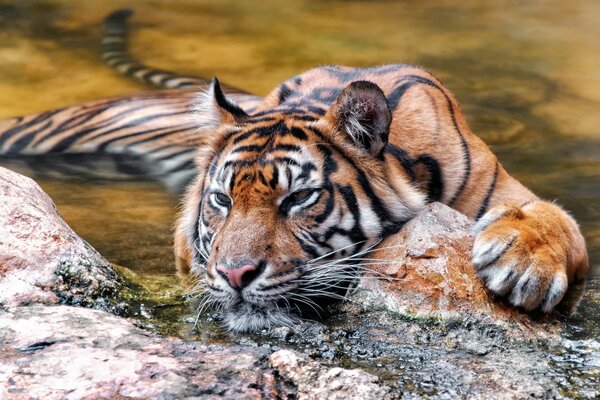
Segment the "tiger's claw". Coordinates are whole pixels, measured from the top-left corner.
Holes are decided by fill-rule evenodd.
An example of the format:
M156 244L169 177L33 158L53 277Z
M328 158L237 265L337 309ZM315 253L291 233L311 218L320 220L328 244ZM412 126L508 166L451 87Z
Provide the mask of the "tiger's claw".
M535 213L513 206L503 206L492 209L473 226L476 236L472 252L472 261L476 268L478 276L485 281L487 288L496 295L504 297L513 305L530 311L538 309L546 313L551 312L564 296L568 288L567 266L567 251L568 239L563 231L554 229L553 224L542 218L538 218Z

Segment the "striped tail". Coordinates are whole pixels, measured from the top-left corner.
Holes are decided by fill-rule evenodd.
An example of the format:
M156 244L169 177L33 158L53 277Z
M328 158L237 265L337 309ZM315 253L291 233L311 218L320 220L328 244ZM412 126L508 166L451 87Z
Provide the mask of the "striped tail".
M194 159L197 147L210 143L211 137L198 135L196 123L188 117L196 91L208 84L205 79L179 76L173 73L148 68L132 60L126 53L126 20L133 13L128 10L119 10L107 17L103 42L105 60L121 73L154 85L183 90L163 90L88 102L83 104L39 113L0 120L0 162L14 157L52 155L87 155L114 156L119 159L140 158L148 168L148 176L163 181L170 188L178 188L195 174ZM229 87L228 96L248 112L254 110L263 98ZM78 166L83 166L79 157Z
M128 21L129 17L133 15L133 11L129 9L120 9L112 13L105 18L102 45L103 58L105 62L117 71L125 76L133 78L147 84L163 88L176 89L208 86L210 80L198 77L183 76L175 73L150 67L142 64L129 55L127 45Z

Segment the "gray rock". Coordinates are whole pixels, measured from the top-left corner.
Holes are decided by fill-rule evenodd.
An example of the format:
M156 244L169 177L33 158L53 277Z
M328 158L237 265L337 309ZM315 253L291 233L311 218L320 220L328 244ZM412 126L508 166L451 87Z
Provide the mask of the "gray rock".
M130 321L101 311L74 307L33 305L28 307L19 307L10 312L0 310L0 399L27 399L138 398L161 398L166 399L199 398L206 399L217 398L248 399L271 398L287 394L276 387L277 379L261 360L261 353L234 346L217 346L157 336L135 327Z
M101 305L121 287L122 281L114 271L108 262L86 242L76 235L61 217L52 201L33 180L6 169L0 167L0 307L12 308L22 304L43 303L64 303L88 306Z
M367 400L372 399L377 400L389 398L389 388L379 382L379 378L360 369L354 369L350 370L338 367L327 368L314 361L309 360L308 358L290 350L280 350L269 356L269 365L276 370L281 377L294 383L297 387L297 398L309 400L318 399L345 400Z

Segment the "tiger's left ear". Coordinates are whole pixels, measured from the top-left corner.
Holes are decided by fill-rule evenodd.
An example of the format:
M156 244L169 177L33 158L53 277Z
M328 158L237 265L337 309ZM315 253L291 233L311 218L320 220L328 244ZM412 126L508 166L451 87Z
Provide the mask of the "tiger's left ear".
M194 101L193 107L194 119L198 123L200 128L207 129L214 129L222 125L234 125L242 122L249 116L246 112L234 102L226 97L222 90L218 79L214 77L208 89L198 94Z
M326 113L325 118L333 126L346 133L355 145L365 150L374 157L379 157L387 143L392 116L385 96L381 89L374 83L366 81L357 81L350 84L341 92L336 101Z

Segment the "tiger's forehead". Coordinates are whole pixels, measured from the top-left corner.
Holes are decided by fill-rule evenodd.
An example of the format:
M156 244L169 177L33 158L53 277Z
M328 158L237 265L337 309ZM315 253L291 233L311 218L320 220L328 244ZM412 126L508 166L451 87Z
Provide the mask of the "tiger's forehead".
M303 188L319 185L321 181L321 175L314 163L308 162L297 164L275 161L265 161L263 162L256 162L249 165L239 165L221 169L217 175L212 181L210 187L214 189L219 189L231 193L242 190L255 190L265 194L273 192L285 192L299 190Z
M249 124L234 132L230 133L223 151L217 157L211 171L212 186L217 185L222 189L230 190L237 186L244 186L253 185L273 189L294 190L300 187L314 184L318 177L317 172L322 169L323 160L315 146L318 145L313 131L297 124L290 125L289 121L282 119L256 124Z

